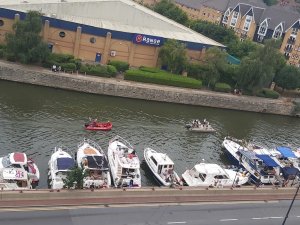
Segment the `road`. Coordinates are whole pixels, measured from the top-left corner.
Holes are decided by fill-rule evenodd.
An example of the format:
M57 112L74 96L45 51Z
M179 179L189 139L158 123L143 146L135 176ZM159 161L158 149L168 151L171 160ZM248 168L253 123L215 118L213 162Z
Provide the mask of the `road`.
M99 206L93 205L89 206L59 207L42 207L20 208L4 208L0 209L0 225L55 225L85 225L89 224L106 225L165 225L176 224L199 225L257 225L281 225L290 203L290 201L274 201L270 202L253 202L231 203L174 204L133 205L109 205ZM294 205L286 222L286 225L300 225L300 201L295 201Z

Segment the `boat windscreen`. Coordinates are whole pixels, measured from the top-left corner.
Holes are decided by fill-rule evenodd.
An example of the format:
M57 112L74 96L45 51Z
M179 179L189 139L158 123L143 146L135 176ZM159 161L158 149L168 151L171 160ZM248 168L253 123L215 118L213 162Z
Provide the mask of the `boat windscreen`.
M71 158L58 158L57 161L57 169L60 170L67 170L73 168L75 164L75 161Z
M94 169L107 170L108 168L108 163L105 157L101 156L87 156L88 166L88 168Z

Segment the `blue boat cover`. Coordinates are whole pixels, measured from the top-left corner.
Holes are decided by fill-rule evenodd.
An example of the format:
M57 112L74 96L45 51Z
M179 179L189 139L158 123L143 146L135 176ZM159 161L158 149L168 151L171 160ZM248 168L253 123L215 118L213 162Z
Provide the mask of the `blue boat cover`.
M285 147L282 146L275 148L281 153L283 157L290 158L297 158L293 152L290 147Z
M294 167L285 167L283 168L282 169L283 175L286 180L287 178L288 180L289 176L294 176L298 175L299 176L300 174L298 169Z
M266 165L271 167L275 167L280 166L268 155L260 154L256 154L256 156L262 160L263 160L263 161Z
M60 170L67 170L73 168L75 164L75 161L71 158L58 158L57 161L57 169Z

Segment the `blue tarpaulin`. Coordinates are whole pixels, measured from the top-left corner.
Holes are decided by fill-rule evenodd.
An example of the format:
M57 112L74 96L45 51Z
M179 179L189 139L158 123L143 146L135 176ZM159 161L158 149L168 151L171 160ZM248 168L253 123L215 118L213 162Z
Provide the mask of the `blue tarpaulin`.
M298 169L293 167L285 167L283 168L282 169L283 175L285 179L287 179L292 176L293 179L297 174L299 176L300 174Z
M75 161L71 158L58 158L57 161L57 169L60 170L67 170L73 168L75 164Z
M269 155L257 154L256 153L256 157L260 158L266 165L271 167L275 167L279 166Z
M283 157L290 158L297 158L293 152L290 147L286 147L280 146L281 147L277 147L277 150L281 153Z

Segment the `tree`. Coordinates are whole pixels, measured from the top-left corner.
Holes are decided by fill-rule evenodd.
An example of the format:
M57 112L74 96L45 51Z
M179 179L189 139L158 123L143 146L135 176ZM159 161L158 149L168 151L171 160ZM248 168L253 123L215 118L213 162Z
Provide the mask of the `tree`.
M39 63L45 61L50 53L47 44L42 42L42 37L41 39L40 33L42 29L42 24L41 13L34 11L29 11L26 16L26 19L22 21L17 21L13 26L14 32L6 34L6 39L7 47L6 52L9 57L15 60L19 61L23 63Z
M66 178L67 179L63 179L64 185L64 187L69 188L67 189L73 188L78 189L82 189L83 187L83 180L87 175L83 168L81 168L77 166L76 166L70 171L69 172ZM74 186L75 184L75 188Z
M238 41L232 41L228 44L227 48L228 47L227 51L229 54L241 59L245 57L250 55L251 53L256 51L259 45L256 43L250 40L246 39L247 40L240 42L242 41L236 40Z
M239 41L233 30L227 28L213 23L207 21L195 20L196 21L191 21L189 25L191 29L208 37L225 45L230 45L230 43L235 42L233 43L238 43Z
M277 74L276 75L274 80L278 86L282 87L284 89L292 90L300 87L300 73L299 69L294 66L285 65L285 67Z
M167 67L167 70L173 73L177 74L182 72L185 68L187 64L187 58L186 54L185 45L176 40L172 39L168 39L161 48L159 54L159 58L161 62L162 65Z
M242 59L238 77L237 76L237 81L239 86L249 91L255 92L257 90L267 86L272 82L276 74L285 64L285 61L283 56L279 51L277 47L278 45L275 40L269 40L271 41L266 41L265 45L257 48L255 52L251 53L249 56Z
M205 64L207 67L207 71L205 71L204 78L204 83L208 85L209 88L211 86L209 85L214 85L219 80L221 75L225 69L228 65L227 60L226 62L227 53L219 48L215 47L210 47L206 52L204 59Z
M154 5L153 10L158 13L181 24L186 25L188 21L188 17L186 13L169 0L163 0Z

